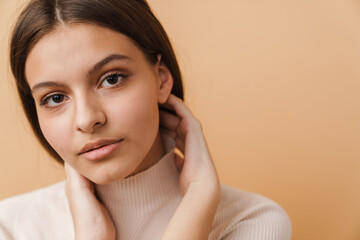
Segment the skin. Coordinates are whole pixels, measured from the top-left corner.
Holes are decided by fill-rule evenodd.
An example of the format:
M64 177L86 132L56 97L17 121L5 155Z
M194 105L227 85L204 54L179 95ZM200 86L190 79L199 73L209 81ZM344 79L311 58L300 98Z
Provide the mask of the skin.
M172 85L172 78L167 69L158 63L154 66L148 63L143 54L126 36L98 26L81 24L73 26L62 26L42 38L34 47L30 53L26 63L26 75L35 100L41 129L45 137L50 144L65 161L90 180L98 184L104 184L136 174L154 164L164 153L164 148L158 133L159 120L158 103L164 103L170 92ZM102 139L123 139L119 148L110 156L100 161L89 161L79 154L85 144ZM113 54L126 55L130 60L115 59L93 72L89 73L98 62ZM127 77L119 76L114 80L120 82L119 86L109 83L108 74L123 74ZM43 84L49 82L53 82L61 86L48 86L33 88L37 85ZM42 106L41 102L45 97L50 97L46 104ZM55 98L51 98L51 94L57 94Z
M170 94L173 82L170 72L162 62L159 54L157 64L150 64L141 51L129 38L121 34L99 26L84 24L70 25L62 25L46 35L34 46L27 59L25 72L36 103L38 117L41 129L46 139L64 160L67 177L66 192L74 225L75 239L116 239L116 231L108 211L97 199L93 184L105 184L137 174L155 164L165 153L159 129L175 139L177 147L185 157L175 156L175 162L180 172L179 181L179 189L184 197L165 231L163 239L182 239L185 231L189 240L207 239L209 234L220 197L220 187L218 177L199 122L180 99ZM100 139L121 139L121 142L114 152L102 159L91 161L79 154L85 144ZM94 66L107 57L115 54L127 57L109 62L93 71ZM170 114L165 111L159 111L159 106L175 111L176 115Z

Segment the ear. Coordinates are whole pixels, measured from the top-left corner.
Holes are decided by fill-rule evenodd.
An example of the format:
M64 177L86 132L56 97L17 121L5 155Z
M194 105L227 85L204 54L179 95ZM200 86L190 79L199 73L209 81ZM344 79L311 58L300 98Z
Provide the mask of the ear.
M161 57L160 53L157 57L158 57L158 61L156 65L156 69L158 78L158 104L162 104L166 102L171 92L173 85L173 78L168 68L163 62L161 58Z

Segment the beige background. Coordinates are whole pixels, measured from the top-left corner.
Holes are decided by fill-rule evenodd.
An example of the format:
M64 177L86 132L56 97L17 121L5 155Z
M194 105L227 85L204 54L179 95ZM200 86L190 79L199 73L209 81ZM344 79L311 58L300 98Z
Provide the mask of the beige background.
M187 103L202 122L211 151L223 183L268 196L281 204L288 213L293 223L293 239L360 240L360 31L360 2L353 0L306 0L300 1L278 0L196 0L168 1L162 0L150 0L151 5L172 39L185 77ZM64 178L63 170L48 157L36 142L30 131L17 99L9 70L7 57L8 34L23 0L10 1L0 0L0 105L1 109L0 132L0 199L51 184Z

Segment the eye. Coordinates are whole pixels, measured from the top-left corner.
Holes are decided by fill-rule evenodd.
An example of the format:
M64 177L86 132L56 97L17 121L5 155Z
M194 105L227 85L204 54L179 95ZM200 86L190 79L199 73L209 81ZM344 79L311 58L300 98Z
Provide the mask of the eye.
M40 105L43 106L49 107L51 108L56 107L62 104L66 98L66 96L62 94L57 94L59 93L55 94L54 94L46 96L42 101L41 99Z
M113 87L121 85L124 83L126 76L123 74L118 73L114 73L105 77L104 80L100 83L100 87Z

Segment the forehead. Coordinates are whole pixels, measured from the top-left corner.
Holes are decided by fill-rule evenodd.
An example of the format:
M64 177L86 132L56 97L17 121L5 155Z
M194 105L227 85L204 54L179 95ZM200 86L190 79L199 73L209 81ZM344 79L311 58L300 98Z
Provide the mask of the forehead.
M111 54L119 54L127 56L133 60L144 61L144 56L140 49L134 44L132 40L125 35L104 27L88 24L76 24L74 25L68 25L60 26L44 36L38 41L30 52L25 65L25 72L30 84L30 81L40 75L46 75L55 72L72 71L75 67L77 71L88 71L88 68L101 59Z

